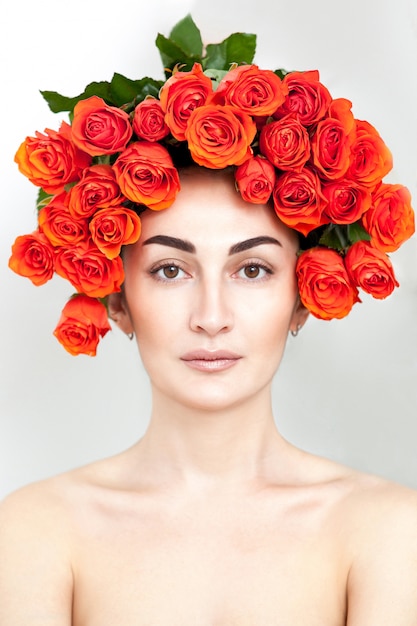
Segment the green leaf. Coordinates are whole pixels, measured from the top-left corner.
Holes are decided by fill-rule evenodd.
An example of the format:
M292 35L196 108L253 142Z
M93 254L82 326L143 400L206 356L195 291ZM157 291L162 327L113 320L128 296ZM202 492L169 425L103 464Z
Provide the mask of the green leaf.
M156 97L158 97L159 91L163 83L162 81L157 81L151 78L145 77L139 80L132 80L120 74L115 73L110 84L110 91L112 102L115 105L119 107L128 103L132 103L132 109L137 104L143 100L149 95Z
M291 72L281 68L278 69L277 68L274 72L281 80L284 79L285 76Z
M347 234L347 229L343 226L338 225L330 224L324 231L319 240L319 245L327 246L329 248L336 250L340 252L344 251L349 245Z
M170 34L170 40L180 48L189 57L196 57L201 59L203 52L203 45L200 31L194 22L190 14L189 14L175 25Z
M189 59L184 51L180 47L164 36L158 33L155 43L159 51L166 76L169 77L176 64L184 64L186 70L191 70L193 63L193 59Z
M204 71L204 74L212 80L213 91L214 89L215 91L222 78L229 73L225 70L223 70L211 69L211 68Z
M370 241L371 237L360 222L356 222L347 226L347 235L349 240L352 244L361 241Z
M50 200L52 199L53 195L47 193L41 188L40 187L38 194L36 202L36 208L38 212L44 207L49 204Z
M87 86L82 94L74 97L67 97L52 91L42 91L40 92L47 102L49 107L52 112L56 113L64 111L68 111L72 112L75 106L79 101L95 95L101 97L109 104L114 104L111 99L110 88L110 83L106 81L96 82L91 83Z
M252 63L256 49L256 35L245 33L234 33L218 44L209 44L206 49L206 55L203 61L203 67L209 69L229 70L231 65L235 63L239 65Z

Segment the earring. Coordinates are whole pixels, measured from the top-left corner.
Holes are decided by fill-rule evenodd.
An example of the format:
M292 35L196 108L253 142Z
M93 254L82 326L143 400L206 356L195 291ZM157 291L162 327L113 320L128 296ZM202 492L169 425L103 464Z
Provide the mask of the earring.
M296 330L291 330L290 332L293 337L297 337L299 332L301 328L301 325L299 324L297 324L297 326Z
M130 341L132 341L134 337L134 333L132 332L130 333L128 333L127 336L128 337Z

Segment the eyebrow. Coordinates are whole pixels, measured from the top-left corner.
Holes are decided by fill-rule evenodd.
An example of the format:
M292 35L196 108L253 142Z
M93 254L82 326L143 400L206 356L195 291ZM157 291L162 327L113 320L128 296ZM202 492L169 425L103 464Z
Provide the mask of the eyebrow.
M165 235L156 235L144 241L142 245L157 244L175 248L190 253L196 253L196 247L189 241L174 237ZM268 236L260 236L252 238L237 243L231 246L229 250L228 256L239 253L260 245L267 244L273 244L282 247L282 244L275 238Z

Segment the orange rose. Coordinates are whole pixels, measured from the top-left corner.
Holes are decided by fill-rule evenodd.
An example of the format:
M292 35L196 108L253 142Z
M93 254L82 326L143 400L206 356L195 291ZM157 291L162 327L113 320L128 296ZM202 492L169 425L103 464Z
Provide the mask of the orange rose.
M235 172L235 178L240 194L245 201L257 204L266 204L270 197L274 187L276 176L274 166L266 159L260 156L256 156L250 158L237 168Z
M371 194L365 189L359 186L350 180L342 179L342 180L322 185L322 190L327 202L323 213L327 220L335 224L351 224L359 220L364 213L368 210L371 205Z
M53 334L68 352L72 355L85 354L91 356L95 356L100 337L104 337L111 327L108 321L106 307L98 300L79 294L70 299L65 306Z
M265 125L260 133L259 144L261 153L269 159L278 169L283 170L301 171L304 166L310 157L310 141L308 133L305 127L295 118L288 117Z
M113 259L119 255L123 245L133 244L139 239L141 231L141 222L139 217L134 211L121 206L122 207L111 207L97 211L91 220L89 226L92 238L98 249L109 259Z
M83 171L80 181L75 184L70 190L68 196L68 204L69 210L75 218L89 218L95 213L97 209L120 205L125 200L119 188L113 168L109 165L93 165Z
M362 217L363 224L368 233L370 234L373 246L384 252L391 252L397 250L402 244L405 241L411 237L415 231L415 221L414 214L411 204L411 196L409 191L406 187L396 184L384 184L383 182L372 196L372 206Z
M53 277L54 269L54 250L52 246L45 236L37 230L31 234L17 237L12 247L12 254L9 260L9 268L19 275L29 278L35 286L39 286L44 284Z
M74 109L74 115L72 123L72 137L75 144L91 156L97 156L116 153L124 149L131 138L133 132L128 114L119 108L107 105L103 99L97 96L92 96L77 103Z
M26 176L34 185L41 187L49 194L55 194L64 190L65 185L78 179L82 169L90 165L91 159L86 153L79 150L71 140L71 127L63 121L58 132L46 128L45 134L36 132L34 137L28 137L20 146L15 156L15 161L18 165L20 172Z
M351 148L353 139L354 119L351 110L351 102L345 99L337 99L332 102L329 109L329 116L318 123L317 128L312 140L312 151L314 164L321 174L327 179L339 179L345 175L349 167L350 163Z
M210 104L231 105L253 116L270 116L284 101L288 89L278 76L272 70L261 70L255 65L243 65L230 70L222 79L213 95L209 100Z
M327 223L323 213L326 204L326 200L321 190L321 183L317 173L306 167L300 172L288 172L278 176L273 192L274 207L275 211L282 222L306 236L312 230L323 224Z
M102 298L114 292L119 292L124 279L124 274L122 261L120 255L114 259L109 259L103 254L90 242L86 242L70 248L59 248L56 253L55 260L55 270L58 275L69 281L78 292L83 293L94 298Z
M193 160L200 165L213 169L221 169L231 165L240 165L252 155L251 145L256 133L256 126L250 116L230 106L205 105L194 110L190 117L185 134Z
M345 258L345 264L352 282L377 299L383 299L392 293L395 287L399 286L394 274L393 266L388 256L383 252L373 247L369 242L363 241L358 241L349 248Z
M305 126L310 126L315 124L325 116L332 100L330 93L327 89L319 80L319 71L308 71L306 72L292 72L285 75L283 83L288 90L288 94L283 104L278 108L274 114L274 118L279 119L288 115L295 117Z
M317 318L328 320L335 318L340 319L346 316L350 311L355 303L360 301L357 289L350 279L341 256L336 251L326 248L316 247L303 252L298 259L296 268L300 298L305 307Z
M369 187L375 187L392 168L392 157L391 153L376 130L372 125L365 121L356 120L356 135L351 150L351 163L349 169L348 175L360 184Z
M66 203L66 193L54 197L47 205L40 210L38 214L38 221L40 232L41 230L53 246L61 246L76 245L89 237L88 222L84 219L75 219L70 212Z
M180 141L185 141L185 132L191 113L197 108L203 106L206 102L208 97L212 92L212 84L211 79L204 74L201 65L196 62L190 72L175 71L162 87L159 94L161 106L165 112L165 120L173 136Z
M173 203L180 188L179 176L167 149L158 143L141 141L133 143L119 156L114 165L117 181L123 193L129 200L144 205L153 210L161 210L167 208Z
M170 131L164 119L165 115L161 105L160 101L152 97L148 97L137 105L134 112L133 124L133 128L138 138L148 141L158 141L167 136Z

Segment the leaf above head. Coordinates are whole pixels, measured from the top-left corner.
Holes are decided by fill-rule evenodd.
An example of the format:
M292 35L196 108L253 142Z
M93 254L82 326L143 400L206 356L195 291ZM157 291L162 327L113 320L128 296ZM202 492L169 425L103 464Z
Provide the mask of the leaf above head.
M252 63L256 49L256 35L247 33L234 33L218 44L209 44L206 48L206 55L203 59L203 67L206 68L222 70L229 70L231 65L235 63L239 65Z
M46 100L51 111L55 113L66 111L72 112L75 106L78 102L94 95L102 98L109 104L114 104L111 100L110 83L106 81L99 82L91 82L80 95L73 97L67 97L52 91L42 91L40 92L44 98Z
M201 59L203 52L203 45L200 31L194 22L190 14L189 14L176 24L171 31L169 39L175 44L189 57Z
M184 71L188 71L191 70L194 63L201 61L201 57L191 57L179 46L174 42L161 34L158 34L155 43L160 53L160 56L164 67L166 78L170 77L175 66L179 64L184 66Z
M124 105L129 105L123 108L129 108L133 109L136 105L150 95L158 98L159 91L163 83L162 81L158 81L148 77L137 80L132 80L120 74L115 73L110 84L110 91L112 103L120 108Z
M360 221L354 223L347 226L347 235L349 240L352 244L361 241L370 241L371 237L368 233L363 226Z

